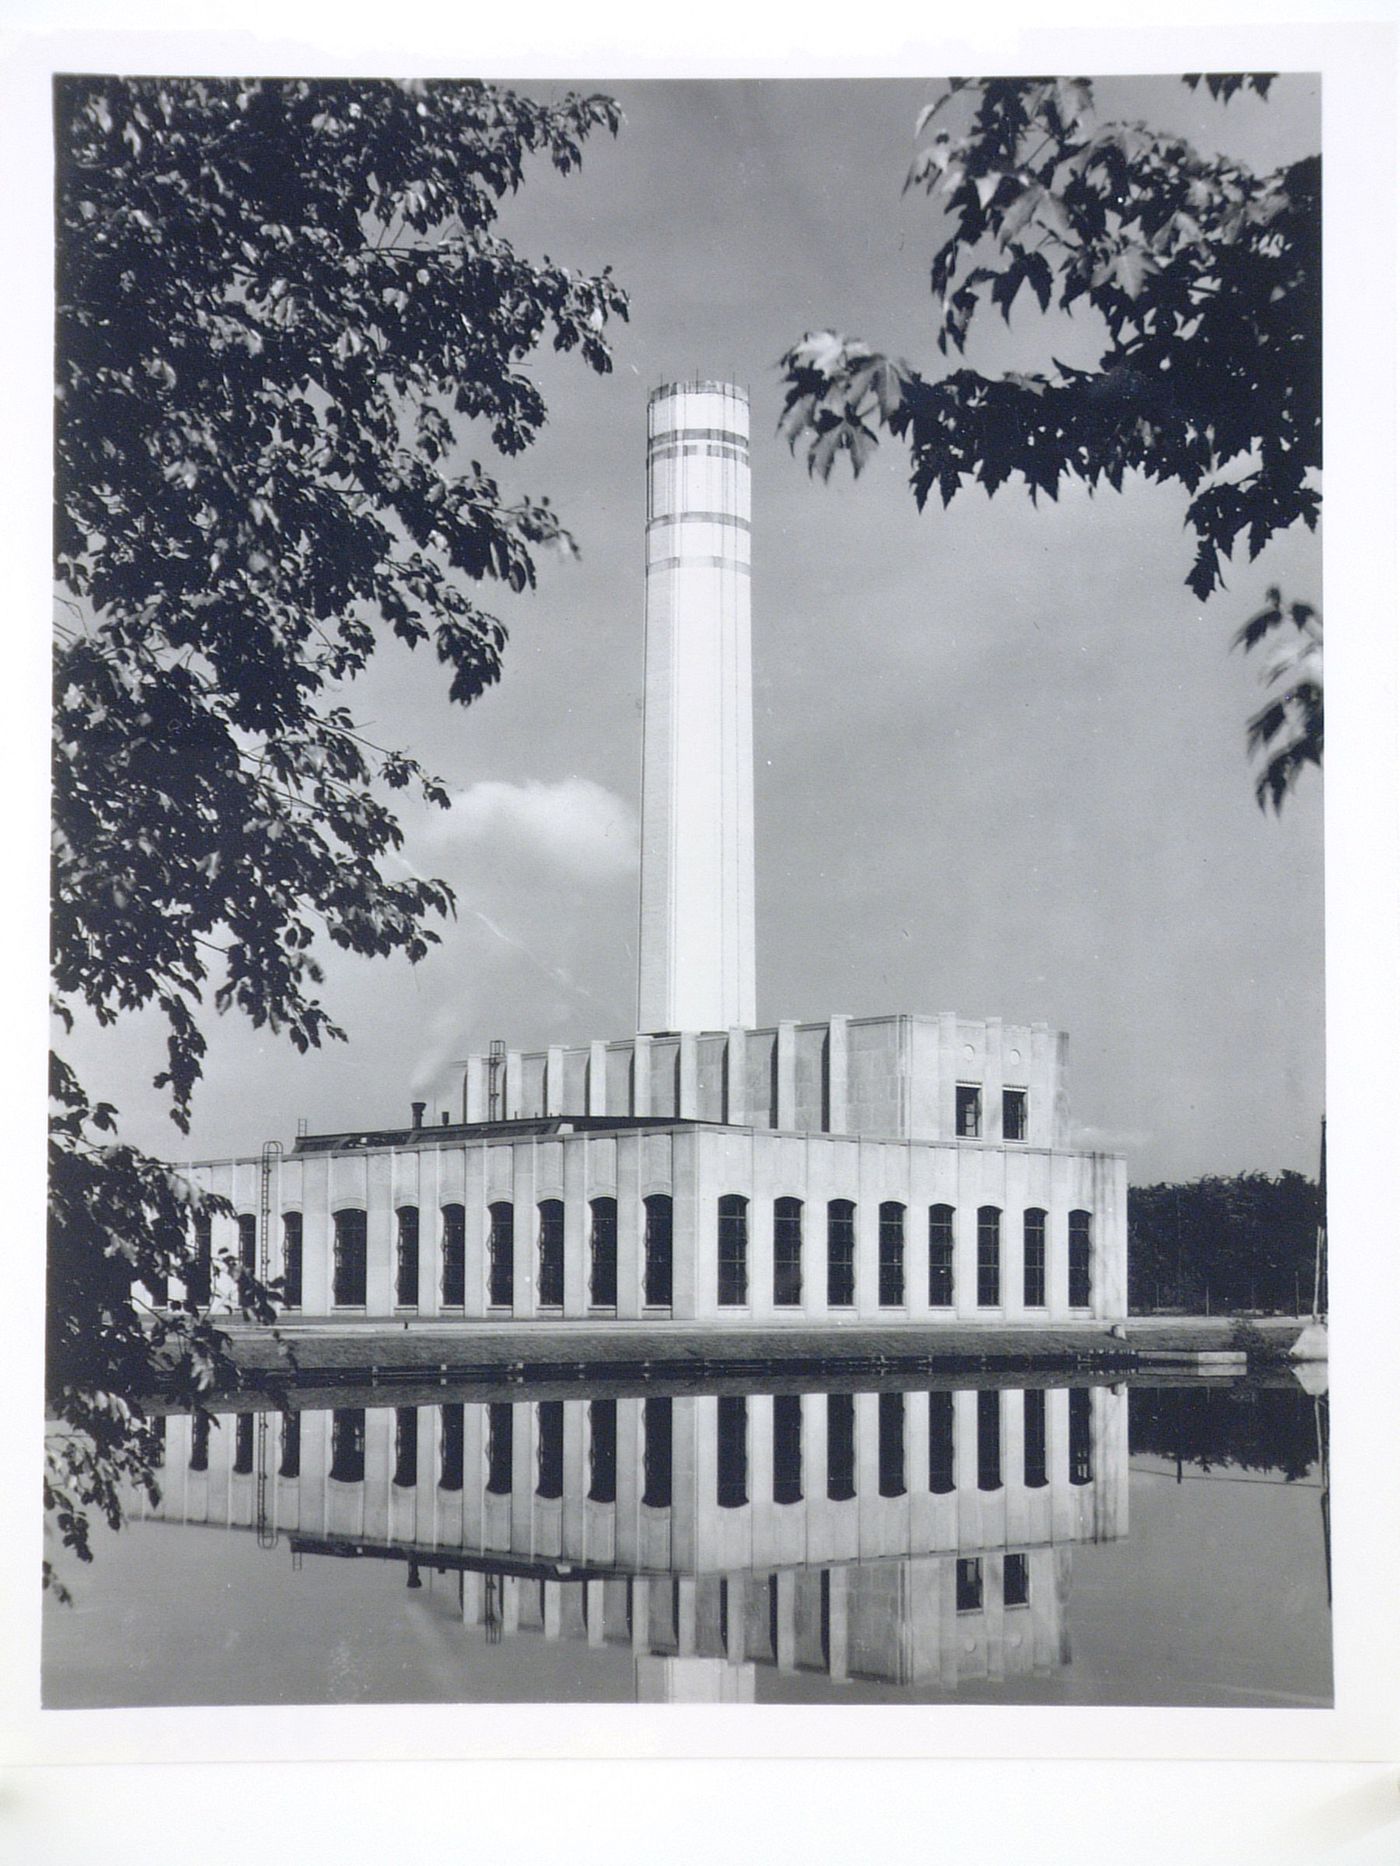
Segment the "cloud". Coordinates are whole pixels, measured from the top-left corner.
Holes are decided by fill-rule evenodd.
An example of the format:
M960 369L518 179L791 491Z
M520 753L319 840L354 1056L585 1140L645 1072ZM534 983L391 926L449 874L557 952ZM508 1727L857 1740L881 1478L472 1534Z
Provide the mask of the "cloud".
M631 874L637 866L637 824L635 812L625 800L590 779L572 776L554 783L532 780L520 784L485 779L454 795L451 810L435 818L428 838L438 848L488 850L530 865L549 867L573 879L609 881Z

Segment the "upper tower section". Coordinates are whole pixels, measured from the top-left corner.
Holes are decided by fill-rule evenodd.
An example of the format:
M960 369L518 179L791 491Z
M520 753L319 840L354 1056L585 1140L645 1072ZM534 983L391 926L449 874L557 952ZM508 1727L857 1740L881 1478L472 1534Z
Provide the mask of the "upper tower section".
M664 384L648 402L643 754L638 1030L721 1030L754 1024L754 868L750 557L749 408L745 391L722 381Z

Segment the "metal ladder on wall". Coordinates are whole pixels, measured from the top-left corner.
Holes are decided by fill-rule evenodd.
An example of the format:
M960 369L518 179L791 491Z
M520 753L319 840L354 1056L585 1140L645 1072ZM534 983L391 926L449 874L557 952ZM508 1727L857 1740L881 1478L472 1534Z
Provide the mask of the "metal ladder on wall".
M271 1231L273 1211L273 1182L281 1163L283 1151L280 1141L273 1140L264 1143L261 1150L258 1231L259 1244L258 1273L260 1280L265 1287L271 1275ZM270 1430L268 1410L264 1407L258 1411L256 1421L256 1492L255 1499L257 1546L265 1550L275 1547L279 1538L277 1529L269 1521L267 1492L269 1476Z

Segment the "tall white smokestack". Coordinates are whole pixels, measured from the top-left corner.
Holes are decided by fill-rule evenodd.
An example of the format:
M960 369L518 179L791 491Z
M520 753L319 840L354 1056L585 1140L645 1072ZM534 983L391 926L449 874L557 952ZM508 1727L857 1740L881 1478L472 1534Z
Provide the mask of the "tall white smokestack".
M750 517L749 412L746 392L729 383L698 382L663 385L648 403L645 653L638 1026L640 1030L712 1030L754 1024L754 859L749 557Z

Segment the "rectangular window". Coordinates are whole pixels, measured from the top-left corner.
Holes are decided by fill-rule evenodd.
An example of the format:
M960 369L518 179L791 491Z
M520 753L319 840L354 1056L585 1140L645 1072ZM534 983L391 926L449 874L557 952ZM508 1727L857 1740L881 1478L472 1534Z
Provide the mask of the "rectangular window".
M954 1208L944 1203L929 1208L929 1304L935 1307L952 1306L954 1301Z
M289 1309L299 1309L302 1304L303 1222L301 1212L286 1212L283 1217L283 1305Z
M194 1259L185 1282L190 1302L200 1306L207 1305L211 1298L212 1282L212 1219L206 1211L194 1219Z
M1003 1603L1006 1608L1028 1606L1030 1597L1030 1580L1027 1554L1018 1552L1007 1554L1004 1560Z
M508 1403L489 1403L487 1410L487 1492L496 1495L510 1495L513 1484L513 1407Z
M588 1494L589 1500L597 1503L611 1504L616 1501L617 1445L617 1407L615 1399L595 1399L589 1403L589 1457L590 1479Z
M441 1441L439 1487L446 1491L461 1491L463 1484L464 1406L459 1403L442 1405L440 1409ZM416 1480L416 1428L415 1424L415 1476Z
M1089 1307L1091 1300L1091 1215L1088 1211L1078 1210L1069 1214L1068 1300L1071 1307Z
M726 1195L718 1201L718 1283L717 1298L720 1306L742 1306L748 1301L747 1282L747 1201L741 1195Z
M452 1203L442 1207L442 1265L441 1300L444 1307L465 1307L465 1208L460 1204Z
M251 1278L257 1274L257 1217L252 1214L240 1214L237 1220L238 1234L238 1256L240 1273Z
M1047 1461L1046 1392L1039 1388L1027 1388L1023 1395L1024 1484L1028 1488L1043 1488L1048 1480Z
M488 1303L496 1308L513 1306L514 1241L513 1204L502 1201L491 1204L489 1209L490 1223L488 1246Z
M878 1302L882 1306L902 1306L905 1300L904 1232L905 1207L897 1202L884 1202L879 1208Z
M933 1494L948 1494L955 1489L955 1414L954 1395L951 1391L936 1390L929 1393L929 1463L928 1488Z
M998 1490L1002 1484L1001 1443L1001 1393L992 1389L981 1389L977 1397L977 1425L978 1489L985 1491Z
M829 1308L853 1306L855 1299L855 1205L849 1200L831 1200L827 1209L827 1300Z
M348 1209L337 1212L334 1216L335 1239L334 1248L333 1302L335 1306L363 1307L366 1302L367 1242L367 1219L364 1210Z
M284 1412L281 1418L281 1458L278 1475L285 1479L297 1479L300 1474L300 1449L301 1437L300 1414L296 1412Z
M878 1399L878 1472L879 1494L884 1497L902 1497L906 1490L905 1459L905 1395L899 1392L882 1392Z
M643 1503L649 1507L669 1508L672 1500L672 1402L670 1398L649 1398L643 1401Z
M338 1481L352 1483L364 1481L365 1413L363 1408L335 1409L332 1416L332 1460L329 1476Z
M648 1306L670 1307L673 1299L673 1209L671 1196L664 1194L654 1194L645 1199L644 1282L644 1301Z
M1043 1308L1046 1303L1046 1213L1040 1208L1030 1208L1024 1213L1023 1228L1023 1302L1026 1307Z
M773 1400L773 1501L779 1504L788 1504L800 1501L802 1497L802 1403L800 1395L776 1395Z
M563 1494L563 1434L564 1418L562 1401L542 1401L536 1405L537 1453L537 1470L536 1493L542 1500L556 1500Z
M956 1574L956 1609L959 1613L980 1611L983 1601L982 1564L980 1558L962 1558L957 1561Z
M998 1307L1001 1300L1000 1275L1000 1210L992 1205L979 1208L978 1217L977 1298L979 1307Z
M845 1501L855 1496L855 1412L854 1395L847 1393L830 1393L827 1397L827 1495L830 1500Z
M538 1305L542 1307L561 1307L564 1299L564 1209L562 1201L553 1199L540 1202L538 1209L538 1270L537 1291Z
M1093 1478L1092 1411L1091 1391L1087 1388L1076 1387L1069 1391L1069 1448L1070 1484L1078 1486L1088 1484Z
M235 1453L233 1469L236 1475L250 1475L253 1468L254 1442L254 1416L248 1412L237 1416L235 1435Z
M1002 1097L1002 1123L1003 1139L1007 1141L1024 1141L1027 1136L1027 1095L1023 1088L1005 1088Z
M599 1197L590 1202L591 1223L590 1232L590 1274L589 1295L591 1307L616 1308L617 1301L617 1201L610 1197Z
M191 1446L188 1467L191 1471L202 1472L208 1469L210 1417L207 1413L198 1413L192 1419Z
M773 1301L775 1306L800 1306L802 1298L802 1200L786 1197L774 1201L774 1250Z
M419 1298L419 1209L415 1206L398 1208L397 1215L396 1272L395 1297L396 1306L417 1308Z
M395 1408L395 1468L393 1482L396 1487L409 1488L416 1486L418 1471L418 1450L417 1409L412 1407Z
M980 1086L959 1084L956 1089L956 1131L959 1138L976 1138L981 1136L982 1116L982 1091Z
M745 1398L725 1395L717 1399L717 1436L716 1501L721 1508L739 1507L748 1502L747 1402Z

